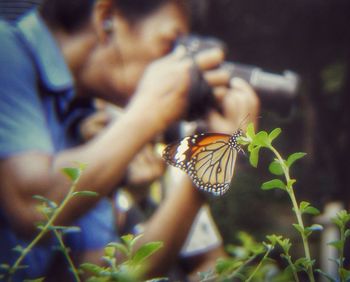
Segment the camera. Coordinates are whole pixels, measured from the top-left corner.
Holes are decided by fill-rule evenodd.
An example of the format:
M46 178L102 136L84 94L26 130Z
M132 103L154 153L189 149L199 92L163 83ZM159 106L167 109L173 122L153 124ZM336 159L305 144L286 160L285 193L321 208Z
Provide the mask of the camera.
M225 61L219 68L223 68L228 71L230 75L230 79L237 77L241 78L248 82L258 94L262 104L272 108L278 112L285 113L287 108L291 105L298 92L300 83L300 79L298 75L292 71L286 70L282 74L278 74L267 72L256 66L248 65L232 62ZM216 102L211 89L204 79L201 73L197 68L193 67L191 75L191 84L189 96L189 105L187 110L187 114L185 119L189 121L198 119L202 117L212 108L217 107ZM226 45L219 39L212 37L206 37L195 35L189 35L178 38L175 46L184 46L187 56L193 56L204 50L214 48L220 48L226 51Z

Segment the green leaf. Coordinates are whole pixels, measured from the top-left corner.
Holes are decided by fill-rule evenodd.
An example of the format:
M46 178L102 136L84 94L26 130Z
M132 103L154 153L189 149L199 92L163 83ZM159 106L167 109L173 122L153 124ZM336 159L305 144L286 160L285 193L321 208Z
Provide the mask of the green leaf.
M307 214L316 215L320 214L320 211L316 208L310 205L310 203L303 201L300 204L300 210L302 214Z
M82 269L85 273L85 271L91 273L95 275L101 275L99 274L105 271L105 269L97 265L90 263L84 263L80 265L80 269Z
M16 245L18 246L15 246L12 250L21 254L23 253L24 249L21 245Z
M22 281L24 282L41 282L45 281L45 279L43 276L42 278L32 279L26 279Z
M287 186L288 189L292 189L294 184L295 182L296 184L296 180L294 179L290 179L289 181L288 179Z
M62 170L63 174L65 174L70 180L74 182L78 180L80 176L81 170L77 168L63 168Z
M303 234L304 233L304 229L298 224L293 224L293 226L299 233Z
M108 245L104 248L104 252L105 256L109 257L110 258L116 257L115 256L116 250L117 249L112 246L108 246Z
M319 215L320 213L320 212L317 208L310 206L311 207L306 207L308 208L304 209L303 213L308 214L315 215Z
M261 187L262 190L266 190L277 189L275 188L285 190L285 186L286 187L284 182L278 179L274 179L263 183Z
M350 229L347 229L344 234L345 238L349 237L350 235Z
M253 140L254 144L264 147L270 147L271 145L269 137L267 132L265 131L262 131L258 132Z
M246 136L252 139L255 137L255 132L254 125L253 123L249 123L247 126L246 131Z
M319 269L314 270L319 273L326 278L331 282L337 282L337 280L330 275L326 273Z
M8 264L0 264L0 269L5 269L6 270L10 269L10 265Z
M163 246L163 242L151 242L143 245L138 249L132 259L133 263L138 264L142 263L143 262L150 256L157 251Z
M257 146L253 148L250 153L249 160L250 164L254 167L256 168L258 164L259 156L260 146Z
M338 250L342 250L344 246L344 242L340 240L334 240L336 241L329 242L328 245L332 246Z
M107 247L112 247L116 249L116 251L118 251L124 255L128 257L129 257L130 253L128 248L124 245L120 243L114 242L107 244Z
M305 228L306 231L321 231L323 230L323 226L319 224L314 224Z
M288 167L292 167L291 166L296 160L300 159L306 155L306 153L300 152L296 152L298 153L294 153L289 156L286 162L286 164Z
M350 271L343 268L341 268L340 271L341 277L345 280L343 281L348 281L350 278Z
M98 196L98 193L93 191L75 191L77 192L73 192L73 196L85 196L94 197Z
M271 173L275 175L283 175L284 173L281 163L277 160L273 160L275 161L272 161L268 168Z
M133 240L135 236L131 234L125 234L127 235L123 235L121 238L125 245L126 244L128 246L130 246L132 242L132 240Z
M216 264L215 268L217 273L219 274L231 272L241 266L243 263L242 261L238 261L230 258L227 259L219 258L216 263Z
M279 128L275 128L269 135L270 142L271 142L280 135L281 131L281 129Z
M163 282L170 281L169 278L165 277L157 277L159 278L154 278L144 281L147 282Z
M143 235L142 233L136 236L133 236L132 240L130 242L130 248L132 248L135 244Z
M50 208L55 209L56 209L58 205L55 202L48 199L47 198L40 195L34 195L33 198L47 204Z
M64 234L79 232L81 231L80 227L76 226L50 226L49 225L48 230L52 230L53 232L53 230L60 231Z
M302 258L300 258L295 261L295 266L300 267L305 270L308 269L308 268L313 266L314 262L314 260L310 260L304 257Z

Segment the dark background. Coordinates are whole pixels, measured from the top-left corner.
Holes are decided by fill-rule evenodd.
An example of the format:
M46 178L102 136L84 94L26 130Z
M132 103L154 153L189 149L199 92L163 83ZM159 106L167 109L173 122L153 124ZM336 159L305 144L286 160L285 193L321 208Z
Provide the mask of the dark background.
M243 63L255 65L272 72L280 73L287 69L293 70L301 76L302 82L297 98L290 105L290 109L281 114L278 106L263 105L259 126L260 130L270 130L276 127L282 128L282 133L275 144L283 156L300 151L306 152L307 156L293 167L292 174L298 181L295 187L298 200L307 200L322 211L327 203L340 200L347 209L350 199L349 135L350 129L349 123L350 117L348 106L350 87L349 71L350 55L350 0L261 0L257 1L249 0L242 1L234 0L199 1L200 3L195 10L195 20L192 27L196 33L214 36L226 42L228 49L228 60ZM287 195L281 191L260 191L261 182L272 179L266 167L272 159L271 154L263 153L258 169L249 168L247 159L241 158L231 189L222 199L211 199L215 218L227 244L235 241L237 230L247 230L259 240L265 240L265 235L273 233L283 234L289 237L298 236L291 225L295 221L291 209L291 205ZM316 254L319 249L319 237L316 233L311 238Z

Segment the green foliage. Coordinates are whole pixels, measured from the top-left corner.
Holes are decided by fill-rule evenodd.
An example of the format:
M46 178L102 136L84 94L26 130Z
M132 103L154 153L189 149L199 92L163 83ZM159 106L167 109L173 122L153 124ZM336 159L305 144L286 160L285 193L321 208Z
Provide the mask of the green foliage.
M37 210L44 216L45 220L38 222L36 226L39 231L38 235L25 247L17 246L12 250L20 254L18 258L13 265L5 267L5 264L2 268L7 270L7 274L6 277L7 281L12 281L12 277L17 271L26 267L28 267L20 264L28 254L48 232L52 232L56 237L60 245L57 249L63 253L69 264L71 272L74 277L75 281L80 281L78 271L74 265L69 255L69 249L64 245L63 238L64 233L80 231L78 227L57 226L53 225L55 220L67 204L74 196L87 195L91 195L96 193L85 193L87 192L80 193L75 192L76 185L79 180L85 165L80 164L79 167L65 168L61 171L71 180L72 184L67 195L60 204L55 203L55 202L40 195L35 195L32 197L40 203L37 207ZM43 281L43 278L39 278L34 280L26 280L29 281Z
M340 257L333 261L338 265L338 277L333 277L319 269L314 271L315 262L310 253L308 239L315 231L320 232L323 228L320 224L304 225L303 216L314 216L320 214L319 210L306 201L297 202L294 192L294 185L297 180L290 177L290 170L298 159L302 158L307 154L300 152L294 153L284 159L272 144L281 133L281 129L277 128L270 132L261 131L257 133L251 123L247 128L246 135L240 138L239 142L243 145L247 145L251 166L258 167L260 149L266 149L273 153L274 157L268 168L274 178L261 184L261 190L279 189L286 192L291 201L296 220L293 226L302 239L305 256L297 258L293 258L290 252L293 245L290 239L274 234L266 236L267 242L257 243L253 237L244 232L239 232L237 238L240 244L227 246L228 258L218 259L215 268L199 274L200 281L263 281L280 282L299 281L300 272L306 273L310 282L315 282L314 273L315 272L331 281L339 281L344 282L350 280L350 270L344 267L344 247L347 239L350 235L350 231L348 227L350 220L350 214L344 210L338 213L332 222L340 229L340 239L328 244L337 250ZM51 232L55 235L59 243L57 249L63 253L68 262L75 281L80 281L79 274L83 273L88 277L86 281L91 282L122 282L141 281L144 274L147 269L147 260L163 246L162 242L150 242L141 246L137 243L141 236L126 235L121 237L121 242L112 242L105 246L103 259L105 266L101 266L89 263L84 263L77 269L70 258L69 249L64 245L63 237L66 232L79 232L79 228L53 225L54 221L71 198L78 196L96 196L96 192L86 191L74 191L85 166L79 164L77 168L66 168L61 171L71 180L72 186L64 200L60 203L56 203L42 196L37 195L33 197L40 203L36 209L47 219L37 224L39 234L27 247L17 246L13 249L20 256L13 265L1 264L0 269L4 270L9 274L0 276L0 279L5 279L9 282L16 271L28 267L21 264L24 258L46 233ZM280 255L287 265L283 271L279 271L276 263L269 257L271 252L281 250ZM155 278L149 281L163 281L167 278ZM31 281L43 282L45 278L39 278Z
M136 242L140 239L141 235L136 237L130 234L122 237L122 242L116 242L110 243L104 248L105 254L103 258L106 264L105 268L89 263L84 263L79 267L82 271L91 275L87 281L106 282L104 281L113 282L111 281L119 282L140 281L147 267L146 260L163 246L162 242L151 242L143 245L135 251L134 250ZM119 253L126 257L119 263L117 263L117 254ZM152 280L156 282L156 279Z
M314 268L315 260L311 258L308 241L309 236L316 231L318 232L323 230L322 226L318 224L313 224L310 226L305 226L303 222L303 215L309 215L314 216L320 214L319 210L306 201L302 201L298 205L294 192L293 186L297 181L290 176L290 170L297 160L303 158L306 154L302 152L292 153L285 160L272 144L282 131L278 127L269 133L262 130L256 134L252 123L247 126L246 135L238 140L242 145L246 145L249 153L249 161L253 167L257 167L259 160L259 153L262 148L267 149L273 153L274 157L268 168L272 175L283 178L277 178L267 181L262 184L261 189L266 190L279 189L285 191L288 195L292 204L292 209L298 222L292 225L300 235L303 243L305 255L306 256L293 260L289 252L292 246L292 244L289 239L284 239L280 236L274 235L267 236L269 243L274 246L279 245L282 249L281 257L286 260L288 267L284 270L292 273L295 281L299 281L299 272L305 272L311 282L315 281L314 274ZM337 249L340 258L336 260L340 281L346 281L350 279L350 271L344 268L344 248L346 239L350 236L350 230L345 227L350 220L350 215L345 211L341 211L333 221L337 225L340 230L340 239L329 244ZM318 270L316 271L331 281L338 281L336 277L332 277L328 274Z
M140 281L142 276L147 268L147 259L163 246L162 242L150 242L141 246L135 251L135 245L141 236L128 235L121 237L122 242L113 242L107 245L104 250L106 254L102 257L106 264L104 267L89 263L82 264L79 269L76 268L69 254L70 250L65 245L63 239L64 234L70 232L79 232L80 228L73 226L58 226L53 224L56 218L71 199L78 196L97 196L97 193L92 191L76 191L76 186L86 165L77 164L77 167L67 168L62 169L63 174L69 178L72 184L68 193L62 202L59 204L40 195L33 196L39 203L37 210L44 216L45 220L37 223L36 227L40 232L26 248L19 245L12 249L20 255L13 265L1 264L0 269L5 270L8 274L0 276L0 279L11 281L14 274L19 270L28 267L20 264L28 254L42 238L47 232L52 232L57 239L59 243L55 250L61 251L66 259L75 281L81 281L79 274L84 272L92 275L86 280L90 282L94 281L99 282L110 281L127 282ZM117 264L117 254L119 253L125 258ZM44 281L44 278L39 278L32 280L26 280L24 281L39 282ZM149 281L160 281L160 279L156 278Z

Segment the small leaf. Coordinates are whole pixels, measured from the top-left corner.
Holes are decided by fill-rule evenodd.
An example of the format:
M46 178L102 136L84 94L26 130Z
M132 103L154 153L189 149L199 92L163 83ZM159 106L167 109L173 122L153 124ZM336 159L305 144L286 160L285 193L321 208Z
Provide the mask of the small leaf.
M130 247L132 248L135 244L143 235L142 233L136 236L133 236L132 240L130 242Z
M23 253L24 249L21 245L17 245L17 246L12 249L12 250L21 254Z
M95 275L99 275L101 273L105 271L105 269L97 265L90 263L84 263L80 265L80 268L84 271L90 272L91 273Z
M341 277L345 280L343 281L348 281L350 278L350 271L343 268L341 268L340 271Z
M314 270L319 273L326 278L331 282L337 282L337 280L330 275L326 273L319 269Z
M320 212L317 208L310 206L311 207L307 207L306 210L305 208L303 213L308 214L315 215L319 215L320 213Z
M132 259L133 263L138 264L142 263L143 262L150 256L157 251L163 246L163 242L151 242L143 245L138 249Z
M67 226L69 227L65 227L62 231L63 234L72 233L80 232L81 230L79 226Z
M296 180L294 179L290 179L289 181L288 179L287 186L288 189L292 189L294 184L295 182L296 184Z
M289 156L287 160L286 164L288 167L292 167L290 166L297 160L305 156L307 154L302 152L296 152L298 153L294 153Z
M332 246L338 250L342 250L344 246L344 242L340 240L334 240L336 241L329 242L328 245Z
M249 158L249 161L252 166L256 168L258 164L259 156L260 146L257 146L251 150Z
M347 229L344 234L345 238L349 237L350 235L350 229Z
M314 262L314 260L310 260L304 257L302 258L300 258L295 261L295 266L299 266L303 268L305 270L312 266L313 266Z
M253 139L255 136L255 132L254 125L253 123L249 123L247 126L246 131L246 136L250 138L251 139Z
M254 144L264 147L270 147L271 145L268 135L266 131L261 131L259 132L258 132L253 140Z
M124 245L120 243L114 242L107 244L107 247L112 247L116 249L116 251L118 251L124 255L128 257L129 257L129 253L130 253L127 247Z
M108 246L108 245L104 248L104 252L105 256L110 257L108 258L112 258L115 257L116 249L116 248L112 246Z
M319 224L314 224L305 228L306 231L321 231L323 230L323 226Z
M78 180L79 176L80 176L81 170L77 168L63 168L62 171L70 180L74 182Z
M10 265L6 264L0 264L0 269L5 269L6 270L10 269Z
M33 198L47 204L50 208L55 209L57 208L57 204L55 202L48 199L40 195L34 195Z
M299 233L303 234L304 233L304 229L298 224L293 224L293 226Z
M121 238L124 243L129 246L130 246L132 241L134 237L134 235L130 234L126 234L128 235L123 235Z
M282 181L278 179L274 179L263 183L261 187L262 190L269 190L278 188L279 189L285 190L285 183Z
M316 215L320 214L320 211L316 208L310 205L311 204L305 201L302 201L300 204L300 210L302 214L307 214Z
M278 175L283 175L284 173L281 163L277 160L273 160L269 166L269 170L272 174L276 175L280 176Z
M45 279L43 276L42 278L32 279L26 279L22 281L24 282L41 282L45 281Z
M280 128L276 128L269 134L270 142L271 142L280 135L281 131L281 130Z
M73 196L87 196L92 197L90 196L94 197L98 196L98 193L93 191L75 191L77 192L73 192Z
M236 269L244 263L242 261L238 261L230 258L227 259L219 258L216 263L216 264L215 268L217 273L219 274L231 272Z

